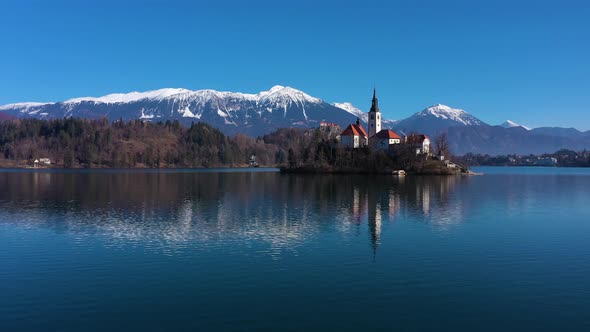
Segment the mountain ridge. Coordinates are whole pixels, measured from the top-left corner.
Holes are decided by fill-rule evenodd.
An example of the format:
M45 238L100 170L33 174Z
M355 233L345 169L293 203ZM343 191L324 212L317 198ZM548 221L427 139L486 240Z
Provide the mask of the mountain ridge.
M220 129L228 134L242 133L254 136L261 135L282 127L315 127L322 121L331 121L344 125L355 121L355 117L349 113L304 92L287 86L275 85L271 89L254 94L206 89L202 90L191 90L175 88L168 88L143 92L115 93L99 97L78 97L59 102L43 103L17 103L0 106L1 111L16 117L49 119L66 117L101 118L105 117L113 121L120 119L126 120L139 119L150 121L178 120L188 126L192 122L204 121Z
M186 125L196 122L205 122L229 135L240 134L259 136L283 127L316 128L324 121L336 123L344 127L359 120L366 124L368 114L350 103L330 103L289 86L275 85L271 89L253 94L206 89L200 90L191 90L179 88L167 88L143 92L115 93L99 97L78 97L59 102L38 103L30 102L9 104L0 106L0 112L4 114L4 118L34 118L45 119L75 117L94 119L107 118L111 121L141 119L147 121L158 121L177 120ZM511 121L506 123L507 128L489 125L466 111L441 104L435 104L400 120L383 119L383 128L392 129L402 134L416 132L434 136L443 133L448 133L455 152L505 153L520 152L529 149L539 152L554 152L556 146L564 148L590 148L590 131L582 132L572 128L544 127L529 130Z

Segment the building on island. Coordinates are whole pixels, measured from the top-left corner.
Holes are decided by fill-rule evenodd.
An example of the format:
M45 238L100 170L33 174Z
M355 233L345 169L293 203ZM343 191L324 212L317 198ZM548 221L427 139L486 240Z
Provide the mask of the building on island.
M393 131L388 129L383 129L373 136L373 146L378 149L383 150L388 150L389 148L401 143L401 137Z
M328 135L328 137L333 138L337 138L340 134L342 130L340 126L338 124L326 122L327 121L321 121L320 124L319 130L324 133Z
M358 118L356 124L349 125L340 135L340 142L342 146L349 148L358 148L366 146L370 144L376 148L386 150L394 144L401 144L401 137L391 130L382 130L382 122L381 113L378 104L378 100L376 96L376 88L374 90L371 107L368 116L368 133L365 131Z
M382 119L376 95L376 88L374 90L371 107L368 113L368 130L365 131L358 118L356 124L349 125L340 135L340 145L347 148L359 148L369 146L381 150L389 150L399 144L410 144L414 148L417 154L430 155L430 140L428 136L423 134L416 134L404 135L403 138L393 131L389 129L382 129ZM328 126L328 124L322 124L323 127Z
M409 144L413 145L416 150L416 154L430 154L430 140L428 136L423 134L412 134L405 136L404 141L405 144Z
M356 124L350 124L340 135L340 142L342 146L350 148L358 148L366 146L368 143L368 136L366 132L360 123L358 118Z

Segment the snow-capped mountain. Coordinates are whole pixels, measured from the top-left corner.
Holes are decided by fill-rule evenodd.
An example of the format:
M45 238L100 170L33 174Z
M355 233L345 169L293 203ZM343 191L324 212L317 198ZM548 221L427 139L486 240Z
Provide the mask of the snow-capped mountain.
M368 121L368 113L361 110L348 102L342 103L333 103L332 105L342 109L359 118L362 122L367 123ZM385 128L390 128L398 122L398 120L382 119L382 126Z
M16 117L53 118L71 117L121 119L125 120L136 119L155 121L178 120L188 125L192 122L204 121L222 130L227 134L241 133L255 136L267 133L282 127L317 127L321 121L335 122L344 126L357 120L356 116L294 88L276 85L269 90L253 94L230 92L223 92L212 90L163 89L145 92L117 93L99 97L81 97L53 103L19 103L0 106L0 111Z
M455 109L445 105L440 104L436 104L412 115L410 117L400 121L395 124L393 128L406 132L412 131L434 135L441 132L446 131L447 128L455 126L475 126L486 125L484 122L463 110L459 109Z
M451 121L460 125L480 125L484 123L472 115L461 109L455 109L445 105L441 104L436 104L422 111L415 114L414 116L426 119L430 117L434 117L439 119Z
M343 103L333 103L332 105L336 107L340 108L361 119L362 121L367 122L368 117L368 113L361 110L350 103L349 102L345 102Z
M510 120L507 120L500 125L501 126L505 128L510 128L521 127L527 130L529 130L531 129L527 127L516 123Z

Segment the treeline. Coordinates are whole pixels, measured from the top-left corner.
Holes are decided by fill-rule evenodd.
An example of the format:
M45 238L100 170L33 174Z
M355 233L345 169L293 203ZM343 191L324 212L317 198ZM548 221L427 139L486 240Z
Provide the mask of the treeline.
M257 164L264 166L284 166L290 168L305 168L321 170L356 170L370 172L397 169L404 169L428 167L428 158L417 158L413 144L402 144L394 150L381 151L370 148L350 149L341 148L336 139L338 133L329 128L307 129L285 128L255 139L244 135L226 136L220 131L204 123L194 123L189 127L182 126L178 121L148 122L139 120L110 122L106 119L92 120L69 118L49 120L22 119L0 122L0 167L32 166L35 159L50 158L52 167L82 168L153 168L234 167L247 166L252 155L256 157Z
M585 150L577 152L569 149L562 149L553 153L537 155L532 154L528 155L520 155L514 154L493 156L485 154L485 155L470 153L458 158L460 161L471 166L548 166L573 167L590 167L590 152Z
M150 167L202 167L239 166L247 164L251 155L256 155L259 164L272 165L276 163L277 148L273 145L267 144L262 140L240 135L228 137L215 128L203 123L192 124L189 128L184 127L177 121L170 121L154 123L139 120L110 122L105 119L97 120L89 120L71 118L50 120L24 119L0 122L0 160L4 159L3 165L20 165L31 164L33 160L41 158L50 158L53 166L62 167L113 167L117 168Z

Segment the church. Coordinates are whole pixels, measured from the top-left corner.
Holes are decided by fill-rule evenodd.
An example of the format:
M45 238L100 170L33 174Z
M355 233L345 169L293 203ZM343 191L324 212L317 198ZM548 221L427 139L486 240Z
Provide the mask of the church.
M380 111L376 94L376 88L374 91L371 107L368 116L368 131L365 131L358 118L356 124L350 124L340 135L340 143L343 147L352 148L361 148L369 145L376 149L387 150L396 145L402 143L402 138L396 133L389 129L382 129L382 116Z

